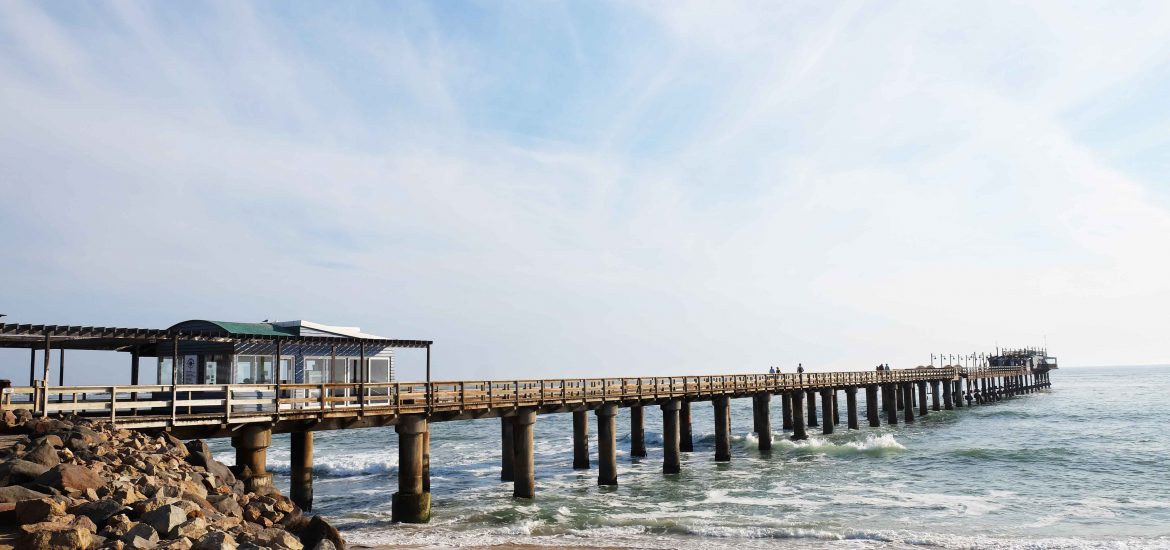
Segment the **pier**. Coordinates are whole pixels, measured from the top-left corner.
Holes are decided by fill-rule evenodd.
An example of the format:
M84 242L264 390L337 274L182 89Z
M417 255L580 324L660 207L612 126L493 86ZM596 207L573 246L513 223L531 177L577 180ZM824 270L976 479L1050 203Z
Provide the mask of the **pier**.
M393 496L392 514L396 521L418 523L430 520L430 430L437 423L486 418L500 418L501 480L513 482L513 497L528 499L536 497L532 428L542 414L573 414L574 469L590 469L596 460L598 486L618 485L615 426L620 416L631 422L631 456L645 456L645 414L662 414L663 476L681 472L680 452L693 452L691 408L709 403L714 409L715 461L733 461L730 427L730 399L753 399L753 421L760 451L772 447L771 408L779 402L783 430L796 440L806 439L810 426L830 435L837 429L861 429L857 393L864 392L866 425L880 427L883 411L887 424L908 423L934 412L990 403L1051 387L1049 373L1057 365L1042 349L1004 351L973 365L837 372L515 380L477 380L402 382L369 380L369 368L357 368L357 378L347 383L287 383L280 377L268 384L179 383L179 357L214 345L245 345L272 356L279 372L283 356L299 349L357 349L360 367L368 360L367 347L426 349L429 378L431 341L357 337L227 333L222 330L137 329L0 324L0 347L30 349L30 384L3 389L0 402L2 410L27 409L35 416L70 414L107 419L121 429L166 431L179 438L231 437L238 470L249 490L272 484L265 464L273 433L292 433L291 498L306 511L312 508L313 435L314 431L394 426L398 438L399 489ZM130 354L131 380L139 381L140 357L170 357L171 383L72 387L48 384L53 351L60 353L58 380L64 379L64 349L121 351ZM598 437L597 455L589 456L589 417L593 415ZM44 354L38 380L36 352ZM839 411L840 393L845 393L845 411Z

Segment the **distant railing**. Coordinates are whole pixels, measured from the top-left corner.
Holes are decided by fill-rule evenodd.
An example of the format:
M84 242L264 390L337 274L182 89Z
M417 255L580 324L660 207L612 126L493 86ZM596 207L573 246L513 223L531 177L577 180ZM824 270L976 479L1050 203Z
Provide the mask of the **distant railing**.
M421 382L286 384L175 385L22 387L6 388L0 398L0 409L29 409L36 414L70 413L101 418L132 427L226 424L300 418L461 412L505 407L566 405L645 400L680 397L702 399L716 396L925 381L1008 376L1028 373L1025 367L989 367L971 368L949 367L872 371L733 375L490 381L441 381L429 383Z

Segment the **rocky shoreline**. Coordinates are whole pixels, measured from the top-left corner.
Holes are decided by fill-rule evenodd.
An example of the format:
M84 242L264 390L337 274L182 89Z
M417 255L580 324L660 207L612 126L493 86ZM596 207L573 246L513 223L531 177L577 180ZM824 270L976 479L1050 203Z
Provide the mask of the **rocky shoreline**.
M249 493L232 469L214 460L203 440L182 441L162 431L155 435L115 428L112 424L79 418L32 418L26 410L5 411L0 431L17 435L0 454L0 550L14 548L33 550L80 549L191 549L202 550L267 548L325 550L346 548L340 533L319 516L306 516L293 502L272 487Z

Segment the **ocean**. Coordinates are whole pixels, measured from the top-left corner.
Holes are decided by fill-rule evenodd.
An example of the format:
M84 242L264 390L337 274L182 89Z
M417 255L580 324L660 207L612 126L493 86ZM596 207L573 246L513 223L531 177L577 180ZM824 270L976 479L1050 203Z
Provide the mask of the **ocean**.
M535 426L536 499L513 500L511 484L499 481L499 419L431 424L432 521L425 525L392 524L390 498L396 488L397 438L392 428L318 432L315 437L315 510L339 527L350 543L368 546L402 545L441 548L518 544L561 546L703 549L732 548L1170 548L1170 366L1065 368L1051 373L1053 388L988 405L933 413L908 425L865 427L863 391L858 393L862 430L850 431L843 424L827 437L810 427L810 440L793 443L780 428L779 398L772 399L773 451L761 453L752 434L751 399L732 400L733 457L730 463L714 463L713 411L708 403L692 404L695 452L683 454L681 475L663 477L659 411L646 408L647 459L630 458L628 409L618 415L619 487L609 489L596 486L596 423L589 415L593 470L572 470L571 414L540 415ZM278 487L288 492L288 435L276 435L267 460ZM234 460L228 440L212 441L218 457L230 465Z

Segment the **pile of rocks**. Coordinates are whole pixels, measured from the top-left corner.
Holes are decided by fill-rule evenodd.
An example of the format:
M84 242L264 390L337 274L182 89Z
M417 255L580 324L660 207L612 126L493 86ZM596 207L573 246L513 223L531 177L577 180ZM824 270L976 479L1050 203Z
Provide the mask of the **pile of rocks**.
M7 526L16 549L194 549L275 548L291 550L345 548L338 531L318 516L306 517L299 508L273 488L263 493L248 493L230 468L214 460L203 440L183 442L166 433L155 436L115 428L111 424L76 418L31 418L26 411L4 412L4 429L21 434L10 447L0 452L0 526Z

